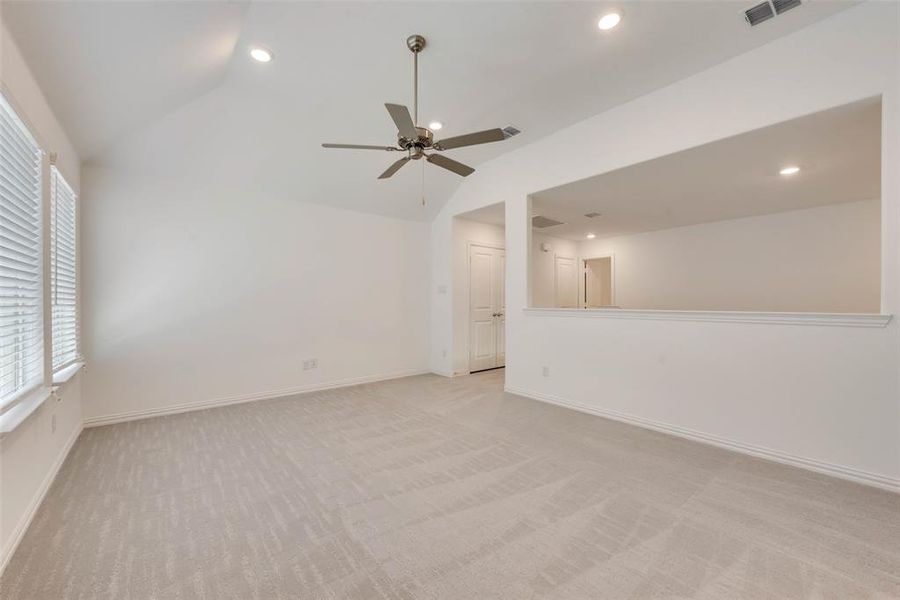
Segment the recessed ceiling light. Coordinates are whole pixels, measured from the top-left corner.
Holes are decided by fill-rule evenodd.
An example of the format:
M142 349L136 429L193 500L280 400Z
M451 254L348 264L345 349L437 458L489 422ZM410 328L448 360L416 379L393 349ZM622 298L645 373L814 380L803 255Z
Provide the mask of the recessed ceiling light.
M433 131L441 130L443 126L441 122L435 121L433 121L429 123L429 129Z
M596 238L596 235L593 233L588 233L586 236L587 239L592 239Z
M795 174L799 172L800 168L797 166L789 166L780 170L779 174L786 176Z
M250 51L250 56L255 60L259 62L266 63L271 61L273 57L271 51L261 47L253 47Z
M606 14L599 19L598 24L599 29L606 31L614 28L620 23L621 19L621 14L617 12L611 12Z

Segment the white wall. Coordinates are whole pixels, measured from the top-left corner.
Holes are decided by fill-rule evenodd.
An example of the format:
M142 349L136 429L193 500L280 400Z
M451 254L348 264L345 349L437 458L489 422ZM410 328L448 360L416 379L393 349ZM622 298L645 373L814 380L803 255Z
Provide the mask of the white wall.
M0 438L0 538L2 542L1 568L7 564L57 472L82 429L82 383L83 373L78 373L56 392L60 399L50 398L13 431ZM54 418L56 423L55 432L53 426Z
M172 179L149 170L86 166L83 173L84 335L89 370L85 379L85 415L88 425L200 404L283 394L334 385L421 372L427 369L428 225L365 214L243 190L220 189L201 172L191 179ZM318 369L303 371L303 360L318 358Z
M578 251L583 258L614 253L616 305L629 309L876 313L880 310L880 201L869 200L676 228L619 237L580 242Z
M77 375L62 388L60 401L48 400L12 432L0 438L0 571L1 573L57 470L82 426L81 377ZM4 94L46 151L58 153L57 166L76 192L79 190L79 158L36 83L16 46L4 26L0 22L0 83ZM55 431L51 425L55 418Z
M899 4L867 2L696 75L622 105L481 166L458 190L432 224L432 285L452 284L451 233L453 216L503 199L506 203L507 275L507 385L514 390L659 424L727 442L734 447L765 449L785 460L900 489L900 325L895 318L886 328L649 320L586 319L567 316L540 317L524 312L528 296L529 194L538 191L863 98L883 94L882 236L882 309L898 313L900 276L900 170L890 166L900 164ZM439 372L450 368L438 350L453 343L452 311L444 296L433 295L431 368ZM552 377L541 377L541 365L550 365Z

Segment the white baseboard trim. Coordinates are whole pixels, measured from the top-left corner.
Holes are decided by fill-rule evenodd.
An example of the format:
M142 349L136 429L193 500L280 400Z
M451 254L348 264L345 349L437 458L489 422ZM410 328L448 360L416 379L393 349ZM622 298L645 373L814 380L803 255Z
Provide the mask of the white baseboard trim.
M262 400L277 398L299 394L357 385L431 373L426 368L384 374L342 379L326 383L312 384L249 394L186 403L157 408L86 418L84 422L84 427L94 427L205 409Z
M530 391L512 386L505 386L505 391L514 394L613 420L703 443L768 460L883 489L900 494L900 479L893 478L848 467L793 455L779 451L735 441L682 427L583 404L552 395Z
M67 441L51 467L31 501L25 513L14 530L13 534L0 555L0 577L4 571L25 534L66 458L83 429L81 424Z
M447 371L436 369L432 369L430 372L437 375L448 378L452 378L456 376L458 376L451 371Z

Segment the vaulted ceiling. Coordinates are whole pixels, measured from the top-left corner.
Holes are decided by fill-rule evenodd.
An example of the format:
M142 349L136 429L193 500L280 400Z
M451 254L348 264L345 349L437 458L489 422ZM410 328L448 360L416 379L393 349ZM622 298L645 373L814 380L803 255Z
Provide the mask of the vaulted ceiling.
M386 145L394 142L396 132L383 106L385 102L412 104L412 60L404 39L413 32L425 35L429 43L420 60L420 124L436 119L445 123L444 136L512 124L524 132L515 138L490 145L449 151L447 155L474 166L623 102L695 73L844 9L853 2L811 2L751 29L741 14L752 2L361 2L6 2L0 16L20 47L45 94L86 162L101 166L123 166L193 180L208 178L249 193L268 193L407 219L430 220L460 183L460 177L427 164L424 175L425 207L421 205L422 162L408 165L390 180L375 180L397 155L387 153L321 149L321 141ZM599 32L597 18L614 7L625 15L618 29ZM253 43L272 48L276 59L265 65L250 60L246 52ZM567 157L549 156L548 166Z

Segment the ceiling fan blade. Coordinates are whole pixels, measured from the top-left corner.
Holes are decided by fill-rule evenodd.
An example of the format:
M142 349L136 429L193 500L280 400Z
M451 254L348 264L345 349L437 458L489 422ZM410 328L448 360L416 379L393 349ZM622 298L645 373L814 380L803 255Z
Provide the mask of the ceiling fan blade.
M418 140L418 135L414 123L406 106L394 104L386 103L385 106L397 127L399 134L403 137L409 140Z
M469 175L476 170L464 164L439 154L432 154L427 157L428 162L449 170L464 177Z
M448 138L434 143L434 147L439 150L444 150L499 141L506 139L502 129L497 128Z
M395 173L405 164L410 160L409 156L402 158L395 162L384 172L377 179L386 179L390 177Z
M323 143L321 147L328 148L355 149L376 150L394 151L400 149L390 146L363 145L347 144L343 144Z

